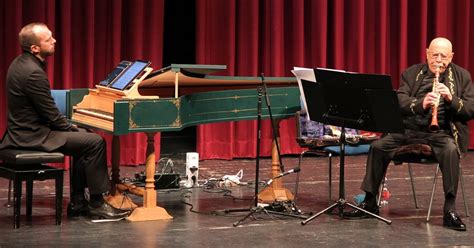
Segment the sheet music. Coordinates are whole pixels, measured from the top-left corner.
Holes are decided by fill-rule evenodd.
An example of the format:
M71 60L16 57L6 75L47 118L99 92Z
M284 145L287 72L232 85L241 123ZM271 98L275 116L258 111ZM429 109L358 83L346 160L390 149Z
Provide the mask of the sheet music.
M307 120L310 120L309 113L305 110L307 110L306 101L301 80L305 80L313 82L316 82L316 78L315 76L314 69L311 68L295 67L294 68L291 72L296 76L301 97L302 105L303 103L303 108L307 114L306 115Z
M350 72L343 70L328 68L323 68L319 67L316 69L321 70L331 71L338 72L351 73L355 74L357 72Z
M310 116L307 110L306 99L302 85L301 79L302 80L310 81L316 83L316 77L314 69L310 68L298 67L294 67L294 68L291 72L296 76L300 92L303 108L307 114L306 115L307 120L310 120ZM334 69L317 67L317 69L322 70L341 72L346 72L347 74L347 71L343 70ZM350 72L348 73L352 73L354 72Z

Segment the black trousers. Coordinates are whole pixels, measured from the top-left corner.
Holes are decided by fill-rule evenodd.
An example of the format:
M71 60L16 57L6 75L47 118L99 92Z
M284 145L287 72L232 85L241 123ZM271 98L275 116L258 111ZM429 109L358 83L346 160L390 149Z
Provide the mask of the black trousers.
M420 143L426 144L431 146L435 157L438 160L442 174L444 192L446 197L449 193L452 197L456 197L457 189L458 185L460 157L453 137L449 134L445 132L435 133L430 133L418 131L407 130L404 134L389 134L379 140L372 143L368 156L365 176L361 186L361 189L374 195L377 195L381 182L389 164L393 158L395 149L403 145L409 144Z
M65 144L57 149L55 150L57 151L73 157L71 184L73 194L75 192L79 193L83 192L87 186L91 195L104 193L110 190L110 182L108 172L106 156L106 142L101 136L95 133L85 131L85 129L80 129L80 132L59 132L59 137L66 139Z

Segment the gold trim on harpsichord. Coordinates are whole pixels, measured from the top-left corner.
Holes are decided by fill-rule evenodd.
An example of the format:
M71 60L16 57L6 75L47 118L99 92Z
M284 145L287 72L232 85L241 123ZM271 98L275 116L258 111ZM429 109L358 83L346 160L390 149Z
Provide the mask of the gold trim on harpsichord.
M151 127L161 127L165 126L176 127L180 127L181 125L181 119L179 114L177 116L178 116L174 121L174 122L168 125L151 125ZM176 108L178 112L179 113L180 103L179 97L178 99L169 99L165 100L173 104ZM129 125L132 129L137 128L141 127L133 120L131 115L129 115ZM129 113L133 113L132 112L134 108L139 102L137 101L129 101Z
M137 104L137 102L135 101L130 101L128 102L129 104L128 103L129 110L128 108L129 113L131 113L133 109ZM129 116L129 127L133 128L137 128L138 125L134 122L130 115Z
M258 110L255 108L251 108L249 109L236 109L228 110L216 111L204 112L192 114L189 114L189 116L197 116L206 115L215 114L232 113L248 112L250 111L255 112Z
M174 106L176 108L177 116L172 123L164 125L147 125L147 128L151 128L172 127L180 127L182 124L180 114L180 109L181 103L180 98L168 98L170 99L150 100L146 102L157 103L163 103L167 102ZM142 102L140 98L136 100L129 100L128 102L129 121L128 119L129 125L132 129L138 128L143 127L139 125L132 119L132 113L137 105Z
M129 119L129 127L133 128L137 128L138 126L130 117Z
M176 108L178 113L177 117L173 123L170 125L173 127L180 127L182 124L180 116L180 110L181 102L179 98L175 98L173 99L169 99L170 102L173 103Z
M238 100L248 98L256 98L256 96L252 95L238 96L240 95L235 95L233 96L222 97L208 98L204 99L188 100L188 102L200 102L209 101L222 100L231 99ZM285 94L269 94L270 97L279 96L283 96L287 97L288 95L288 93L283 93Z
M173 127L180 127L182 124L181 119L178 115L178 119L177 117L174 122L169 126Z
M215 111L205 112L190 114L187 116L198 116L214 114L219 114L232 113L237 114L235 113L248 112L257 112L257 108L251 108L247 109L235 109L229 110ZM283 109L288 109L288 106L280 107L273 107L272 105L272 109L278 110Z
M178 111L179 111L181 104L181 102L179 98L175 98L173 99L169 99L169 101L175 105Z
M207 101L224 100L229 99L238 100L246 98L254 98L256 97L252 95L242 96L235 95L233 96L222 97L210 98L202 99L190 100L187 102L202 102Z

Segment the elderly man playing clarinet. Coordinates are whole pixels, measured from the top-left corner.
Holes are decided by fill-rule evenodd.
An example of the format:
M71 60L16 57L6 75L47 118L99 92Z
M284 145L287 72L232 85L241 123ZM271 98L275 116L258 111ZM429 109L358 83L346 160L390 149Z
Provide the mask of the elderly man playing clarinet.
M379 186L390 162L393 158L395 150L400 146L412 143L423 143L431 147L434 155L438 161L442 172L443 186L445 199L444 206L443 226L460 231L466 231L466 226L456 212L455 204L458 185L460 159L463 153L467 151L469 139L469 133L467 122L472 116L474 108L474 93L470 73L463 68L451 62L454 55L451 42L445 38L434 38L426 50L426 63L413 65L402 73L400 87L397 92L405 128L405 134L388 134L379 140L372 142L367 161L366 173L360 188L366 192L365 200L358 206L372 213L378 214L379 210L376 202ZM364 218L370 216L359 210L344 213L347 218Z

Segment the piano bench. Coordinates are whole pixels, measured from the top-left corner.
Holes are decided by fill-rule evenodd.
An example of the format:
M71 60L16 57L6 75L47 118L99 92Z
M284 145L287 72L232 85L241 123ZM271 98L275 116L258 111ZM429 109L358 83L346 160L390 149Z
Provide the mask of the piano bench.
M64 154L56 152L45 152L28 150L10 149L4 149L0 151L0 177L10 179L10 184L13 180L14 195L13 200L14 213L13 224L13 228L19 228L20 222L21 199L22 191L22 182L26 180L26 213L27 221L30 222L32 214L32 204L33 180L40 180L55 179L55 193L56 225L60 225L62 217L63 185L63 176L64 170L48 166L46 163L60 163L64 161ZM10 197L10 188L9 195Z

